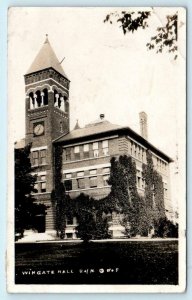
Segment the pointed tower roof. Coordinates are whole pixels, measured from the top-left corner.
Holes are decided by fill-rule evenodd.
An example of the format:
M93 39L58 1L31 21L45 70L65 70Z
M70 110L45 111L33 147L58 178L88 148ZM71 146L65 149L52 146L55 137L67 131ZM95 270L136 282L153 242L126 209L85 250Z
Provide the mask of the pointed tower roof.
M74 128L74 130L80 129L81 127L80 128L78 120L77 118L76 124Z
M27 72L26 75L32 73L43 70L43 69L52 68L54 69L66 78L67 78L66 74L65 74L63 69L50 44L48 39L48 35L46 33L46 38L44 43L42 47L37 55L34 60Z

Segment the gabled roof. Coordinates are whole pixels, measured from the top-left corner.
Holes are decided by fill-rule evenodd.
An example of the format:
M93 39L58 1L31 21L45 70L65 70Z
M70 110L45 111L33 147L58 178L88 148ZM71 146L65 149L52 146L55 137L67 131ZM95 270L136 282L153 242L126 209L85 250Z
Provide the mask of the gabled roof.
M47 36L46 35L46 39L42 47L37 55L34 60L27 72L26 75L29 74L43 70L48 68L52 68L66 78L67 78L66 74L65 74L63 69L50 44Z
M72 130L72 131L56 140L58 142L67 141L81 138L86 137L97 134L100 134L106 132L110 132L114 130L122 128L121 126L113 124L107 121L103 121L98 123L97 124L96 122L94 126L93 123L87 125L83 128L76 129Z
M56 143L62 143L65 145L74 143L87 141L91 139L96 139L100 137L106 137L106 138L111 135L125 135L129 136L141 144L148 149L149 149L169 162L173 162L172 158L171 158L154 146L141 136L130 128L128 127L113 124L106 120L103 120L99 119L87 125L83 128L75 129L70 132L67 134L63 135L55 140L53 141Z

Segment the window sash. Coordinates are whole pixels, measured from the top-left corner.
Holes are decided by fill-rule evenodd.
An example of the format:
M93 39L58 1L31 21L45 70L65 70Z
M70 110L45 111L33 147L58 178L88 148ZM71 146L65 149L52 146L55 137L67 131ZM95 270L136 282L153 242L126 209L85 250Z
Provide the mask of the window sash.
M98 150L98 142L94 142L93 145L93 150Z
M84 176L84 171L79 171L81 172L77 172L77 177L81 177Z
M64 182L65 190L68 191L72 190L72 180L65 180Z
M90 177L90 187L97 187L97 178L95 175L94 177Z
M89 144L85 144L84 146L83 144L83 150L84 152L88 152L89 150Z
M79 146L75 146L74 149L74 153L76 154L80 152L80 147Z
M84 189L85 187L85 183L84 178L81 178L77 179L77 185L79 189Z
M102 148L108 148L108 140L104 140L103 142L102 140Z
M95 175L97 172L97 170L95 169L91 170L89 172L90 175Z
M69 173L65 175L65 178L68 179L72 177L72 175L73 174Z

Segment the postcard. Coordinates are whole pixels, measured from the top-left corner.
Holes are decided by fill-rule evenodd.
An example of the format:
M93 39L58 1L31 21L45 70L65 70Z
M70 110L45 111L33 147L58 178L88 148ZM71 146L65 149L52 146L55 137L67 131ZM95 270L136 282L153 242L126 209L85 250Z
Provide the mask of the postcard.
M148 292L163 293L184 292L186 285L186 73L186 10L181 7L83 7L10 7L8 13L8 88L9 138L7 275L7 290L11 293L103 293Z

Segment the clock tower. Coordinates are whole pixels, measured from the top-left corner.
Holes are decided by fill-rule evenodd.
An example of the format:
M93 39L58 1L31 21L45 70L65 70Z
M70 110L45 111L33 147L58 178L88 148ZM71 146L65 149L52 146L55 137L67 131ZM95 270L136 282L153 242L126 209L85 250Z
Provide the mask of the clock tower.
M53 172L53 141L60 136L69 132L69 86L70 82L66 75L53 50L46 34L46 39L43 45L26 74L25 75L26 111L26 144L32 143L31 154L31 162L34 172L37 176L37 181L35 186L36 190L35 198L40 202L45 204L49 207L47 211L46 219L40 218L37 221L39 231L50 230L54 229L54 208L51 199L51 193L54 187Z

